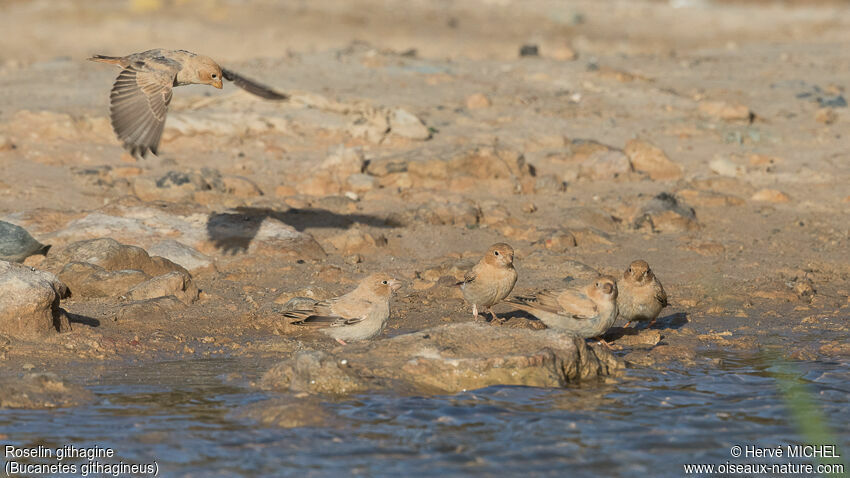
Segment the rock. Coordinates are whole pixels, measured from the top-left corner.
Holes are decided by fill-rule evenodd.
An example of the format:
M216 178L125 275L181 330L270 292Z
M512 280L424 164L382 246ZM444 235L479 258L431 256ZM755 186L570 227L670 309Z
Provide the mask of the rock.
M354 174L363 173L366 165L366 161L362 149L356 147L352 148L348 148L343 145L339 145L323 160L319 167L319 169L333 172L334 176L341 181Z
M751 199L755 201L775 203L786 203L790 201L790 197L786 194L780 191L772 189L761 189L754 194Z
M742 165L739 165L726 158L715 158L709 162L709 166L710 170L719 175L729 177L743 177L747 172L746 167Z
M92 264L108 271L135 270L144 272L149 278L175 271L189 272L180 266L167 259L156 256L151 257L144 249L136 246L124 245L111 238L100 238L75 242L67 246L57 254L52 254L48 259L49 264L57 268L72 262L78 262Z
M79 262L70 262L59 272L59 277L68 287L72 295L76 298L92 298L117 296L136 286L150 279L151 276L140 270L131 269L110 271L94 264Z
M478 224L482 215L480 208L471 200L462 200L455 202L434 202L427 204L408 212L408 216L412 215L414 220L435 225L471 225ZM404 223L404 220L398 222Z
M116 322L137 322L154 323L171 322L177 314L186 308L185 304L173 296L166 296L146 300L138 301L122 304L116 313L115 318Z
M209 242L213 248L232 254L239 252L265 252L276 255L285 255L311 259L325 257L325 252L310 234L299 232L293 227L269 216L273 211L237 208L234 212L217 213L209 216L206 227Z
M389 116L390 130L391 133L405 138L416 140L426 140L431 138L431 132L427 126L418 117L406 110L401 108L396 108L390 112Z
M838 116L834 109L828 107L817 109L815 116L815 120L820 123L828 125L833 124L838 118Z
M584 263L574 260L566 260L558 264L559 270L564 276L563 281L567 283L578 282L588 282L597 278L601 274L598 270Z
M481 147L452 160L448 166L449 171L454 175L461 174L471 176L477 179L509 179L515 181L520 181L526 178L534 177L534 169L527 163L523 154L517 151L501 148Z
M0 152L4 152L9 151L16 149L16 146L11 139L6 136L0 135Z
M467 109L480 109L489 108L491 105L489 98L485 95L481 93L477 93L470 95L466 98L465 102Z
M285 302L282 307L282 311L304 310L308 310L319 302L314 299L306 297L293 297Z
M570 231L560 231L562 232L557 232L546 238L543 243L546 248L555 252L561 253L577 246L576 238Z
M557 44L555 45L549 46L543 49L544 56L545 56L558 61L574 61L578 56L574 49L565 44Z
M346 129L349 134L355 138L362 138L376 144L380 143L390 131L390 123L387 115L387 111L383 109L369 109L356 116L348 125Z
M0 260L0 334L26 338L42 336L57 331L65 331L69 328L67 318L59 307L60 299L67 295L67 286L51 273Z
M166 239L154 245L147 250L149 254L162 257L169 260L191 272L195 272L201 270L216 270L212 259L193 248L178 241L171 239Z
M276 365L263 376L261 383L263 389L341 395L386 388L400 389L419 394L435 394L454 393L497 385L515 385L539 387L563 387L571 383L615 374L622 366L622 362L600 346L588 347L584 341L553 330L531 330L518 328L498 327L472 323L461 323L436 327L387 339L338 347L327 353L311 351L297 353L294 357Z
M199 291L187 272L175 271L151 279L141 283L130 289L122 296L130 301L139 301L169 296L174 296L182 302L186 304L193 304L199 297Z
M366 173L380 178L391 174L408 172L408 162L403 160L394 160L384 159L382 160L369 161L366 169Z
M694 209L680 201L674 196L668 193L661 193L646 203L631 223L636 230L647 226L652 232L679 232L695 230L699 228Z
M370 191L377 188L379 184L378 178L367 174L357 173L349 176L346 180L347 189L359 194Z
M547 174L537 177L534 183L534 193L538 194L553 193L561 193L567 191L567 183L554 174Z
M199 171L170 171L158 178L144 177L137 177L133 184L134 193L141 199L145 201L166 200L164 201L178 202L187 200L193 197L196 192L212 190L222 192L226 191L221 173L215 169L203 168Z
M45 255L50 248L50 245L45 245L40 243L31 236L24 228L4 221L0 221L0 260L19 263L24 261L27 257L38 254Z
M298 194L297 190L291 186L284 185L280 185L275 188L275 196L280 197L287 197L294 196Z
M740 104L732 104L721 101L702 101L699 105L699 112L705 115L728 121L752 121L756 115L747 107Z
M246 198L261 196L265 194L263 192L255 182L247 178L239 176L224 176L221 178L222 188L226 193L239 197Z
M681 166L671 161L661 149L648 142L642 140L634 139L627 142L624 151L628 157L634 170L645 173L653 180L674 180L682 177L682 170Z
M611 238L611 236L604 232L594 228L573 228L571 232L579 246L585 247L589 245L598 245L609 246L614 244Z
M712 207L718 207L739 206L745 204L745 201L739 197L728 194L707 190L682 189L676 192L676 195L689 203L699 207L711 206Z
M444 180L449 178L450 174L450 167L449 163L440 159L433 159L425 161L411 161L407 166L407 171L411 177L415 179L417 183L422 183L424 179L434 179L441 180L434 183L435 185L444 184Z
M0 409L44 409L79 406L94 401L94 395L83 387L66 381L51 373L42 374L30 373L20 377L7 377L0 379Z
M599 149L589 154L586 159L581 162L579 168L578 177L591 180L614 180L626 178L633 170L632 165L628 157L621 151L610 149Z
M539 56L539 47L534 44L527 44L521 46L519 52L519 57L535 57Z
M320 427L324 426L329 418L328 413L322 405L310 399L300 400L296 398L282 398L261 401L248 406L236 416L256 421L265 426L272 426L282 428Z
M347 255L371 249L376 246L376 241L373 236L357 227L353 227L346 230L341 233L331 237L327 240L342 254Z

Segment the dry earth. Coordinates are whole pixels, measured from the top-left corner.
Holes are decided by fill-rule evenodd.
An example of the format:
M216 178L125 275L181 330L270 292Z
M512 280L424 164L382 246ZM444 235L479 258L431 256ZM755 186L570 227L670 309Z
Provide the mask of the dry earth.
M72 377L96 376L113 361L232 354L279 360L295 351L336 347L330 339L286 325L279 310L292 296L328 297L345 291L366 273L384 269L404 280L386 336L472 320L453 283L492 242L506 241L517 249L518 293L558 286L585 273L581 263L618 275L632 259L647 259L667 289L671 304L656 327L634 336L612 331L631 367L693 360L698 349L783 346L791 357L807 359L848 354L850 197L846 96L850 10L841 4L506 0L249 2L237 1L42 1L0 3L0 219L22 226L52 249L25 264L57 273L72 293L61 301L72 331L30 337L0 336L1 373L14 376L22 370L53 371ZM212 55L229 67L294 95L290 102L266 103L234 88L183 87L176 90L159 158L136 161L123 153L108 123L108 91L117 71L84 60L90 54L122 54L157 47L182 48ZM75 242L105 236L180 264L123 261L96 269L65 248ZM495 309L505 320L490 327L539 328L539 324L502 303ZM522 45L538 45L539 56L518 56ZM154 277L159 281L129 295L127 290ZM158 300L157 290L177 297Z

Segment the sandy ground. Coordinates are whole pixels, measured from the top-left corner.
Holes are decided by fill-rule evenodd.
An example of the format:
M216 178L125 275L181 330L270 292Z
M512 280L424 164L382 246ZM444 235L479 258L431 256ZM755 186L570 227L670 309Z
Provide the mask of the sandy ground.
M272 305L308 288L319 298L346 291L365 273L386 269L407 282L396 301L388 335L472 318L456 290L445 285L493 242L508 241L517 251L518 293L562 285L578 261L618 275L633 259L647 259L667 289L672 301L658 326L665 345L655 358L642 356L634 363L654 363L667 357L687 359L697 347L753 347L782 343L798 359L848 353L850 187L845 91L850 9L834 4L512 0L247 2L243 1L6 1L0 12L0 218L19 224L58 251L81 235L62 233L92 212L120 216L133 208L190 218L242 213L250 221L282 223L313 237L328 255L280 254L271 247L225 248L214 236L191 244L212 259L214 267L192 272L201 300L163 321L115 322L116 299L69 298L61 305L78 318L73 331L40 342L13 341L2 354L12 373L24 364L82 375L98 370L59 364L226 353L279 355L302 347L332 347L326 338L286 327ZM108 124L108 91L117 71L85 60L90 54L124 54L155 47L182 48L210 55L229 67L294 95L294 101L269 104L234 88L183 87L176 89L160 157L137 162L123 153ZM391 133L375 138L361 136L353 125L384 109L404 108L423 120L433 135L426 141ZM211 167L238 184L218 192L173 196L144 186L171 171L192 172ZM368 162L366 186L354 186L324 161L342 146ZM640 227L641 208L660 193L670 193L695 212L695 219L665 213ZM655 145L650 156L669 158L675 172L639 169L634 145ZM479 156L515 159L521 155L534 169L511 175L497 173ZM615 175L587 162L598 147L637 170ZM509 320L496 326L535 327L504 303L495 310ZM540 57L518 57L524 44L539 45ZM146 248L157 238L144 237L134 241ZM119 240L134 243L130 232Z

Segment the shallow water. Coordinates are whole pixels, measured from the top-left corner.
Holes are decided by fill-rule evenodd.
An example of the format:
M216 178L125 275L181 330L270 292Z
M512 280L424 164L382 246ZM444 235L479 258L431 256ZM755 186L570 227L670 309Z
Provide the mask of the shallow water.
M319 476L440 476L525 474L531 476L618 476L644 474L655 476L683 476L683 463L778 463L806 461L782 459L732 459L729 449L734 445L774 446L807 442L789 415L788 407L773 375L779 371L806 385L817 407L831 424L846 463L846 444L850 444L850 370L846 362L798 362L781 366L763 356L739 353L703 356L696 367L672 366L666 370L633 369L610 383L560 390L519 387L494 387L446 397L401 397L388 394L371 394L326 404L332 415L325 426L285 429L262 427L233 411L266 399L266 395L224 375L236 372L253 379L263 372L248 360L212 359L129 366L89 385L99 398L94 405L54 411L0 410L0 443L22 446L99 445L117 450L115 462L158 463L161 476L257 476L280 475Z

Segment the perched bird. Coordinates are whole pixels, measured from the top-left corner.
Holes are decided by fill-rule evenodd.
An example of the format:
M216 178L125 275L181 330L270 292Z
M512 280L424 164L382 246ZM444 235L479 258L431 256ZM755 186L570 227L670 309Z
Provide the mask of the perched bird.
M12 262L22 262L31 255L46 254L51 247L40 243L31 236L26 230L19 226L4 221L0 221L0 260Z
M600 276L587 286L559 291L542 291L532 296L521 296L509 298L507 302L514 304L537 317L548 327L565 331L582 338L598 338L611 327L617 318L617 287L615 278L610 276ZM609 345L601 339L602 343Z
M224 79L232 81L238 86L255 95L272 100L285 100L288 96L221 67L211 58L182 50L155 49L120 57L96 55L88 60L118 65L122 68L111 90L110 101L111 122L114 130L126 149L135 156L143 157L150 151L156 154L163 130L168 106L171 100L173 87L191 84L206 84L222 89Z
M653 325L661 310L668 305L666 293L662 285L653 272L647 262L640 259L632 262L624 274L622 280L618 282L619 293L617 299L619 315L627 321L625 328L635 321L650 321L649 326Z
M375 273L364 278L354 290L339 297L320 302L307 309L297 310L284 313L286 318L297 319L291 324L296 325L324 327L321 331L343 345L348 341L355 341L369 339L378 335L385 329L390 313L389 303L393 292L400 288L402 284L383 273Z
M503 243L496 243L490 247L482 259L465 275L464 280L455 284L460 286L466 302L472 305L472 314L477 320L479 307L484 312L489 312L492 318L496 320L496 316L491 307L501 301L510 294L517 280L518 275L513 265L514 251L510 245Z

